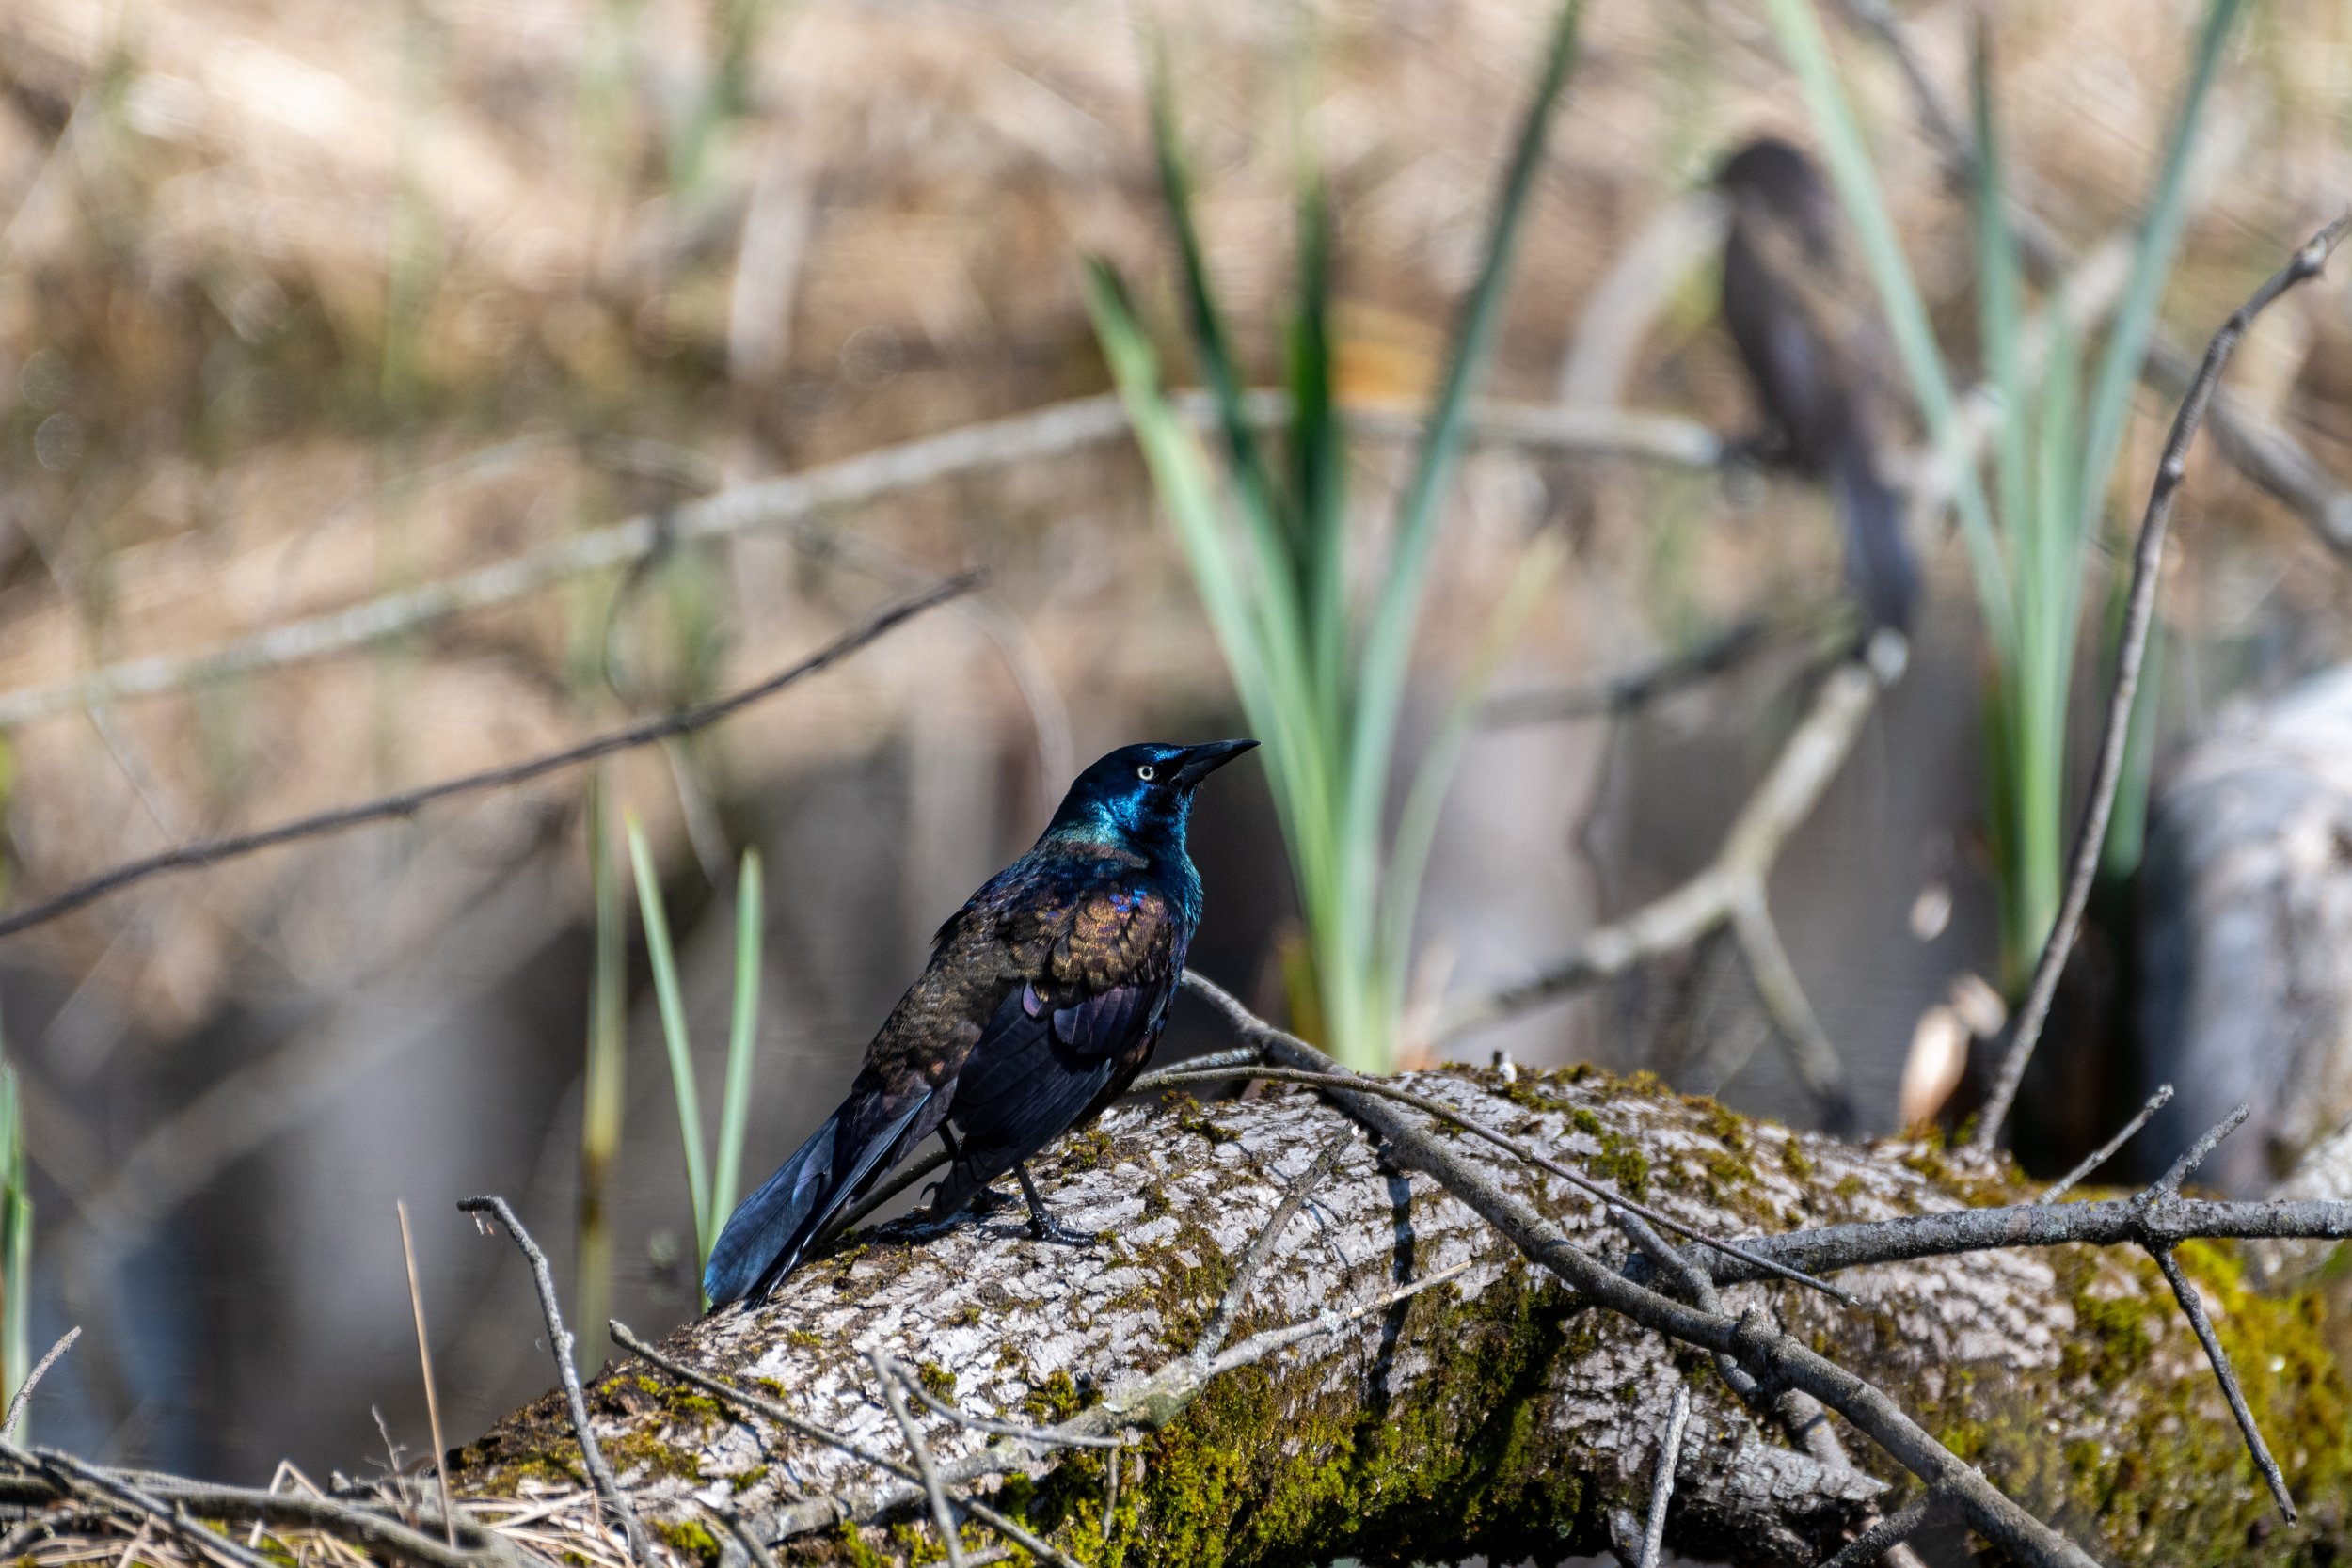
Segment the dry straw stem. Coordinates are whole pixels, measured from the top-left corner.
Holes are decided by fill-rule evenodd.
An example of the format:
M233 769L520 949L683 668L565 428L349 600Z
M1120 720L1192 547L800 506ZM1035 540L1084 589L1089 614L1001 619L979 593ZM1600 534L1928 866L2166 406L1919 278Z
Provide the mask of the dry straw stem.
M503 604L577 576L632 564L675 543L714 540L754 531L804 526L826 514L941 480L1051 458L1126 437L1130 427L1117 395L1102 393L882 448L801 473L736 488L568 538L477 570L383 595L342 610L289 622L193 655L157 656L111 664L81 676L0 692L0 731L53 715L316 660L393 638L454 613ZM1490 403L1474 406L1469 418L1474 440L1549 450L1627 455L1697 470L1715 467L1721 444L1707 427L1676 416ZM1351 427L1377 440L1411 439L1420 435L1421 412L1400 404L1370 404L1349 409ZM1262 392L1251 399L1251 417L1266 426L1288 420L1287 398ZM1177 400L1181 412L1199 425L1215 420L1211 399L1196 393Z
M410 816L426 805L461 795L508 787L611 754L660 742L707 727L800 680L831 667L914 616L967 592L979 575L965 572L890 607L809 656L754 685L720 698L612 730L585 742L519 762L295 819L246 833L182 845L158 854L123 863L0 920L0 939L58 918L102 897L163 873L210 865L271 847L377 821Z
M1882 632L1868 655L1833 667L1762 781L1736 816L1714 860L1682 885L1623 919L1586 934L1575 949L1534 978L1454 1005L1435 1032L1440 1042L1623 974L1635 965L1687 946L1727 923L1732 926L1779 1032L1789 1043L1802 1077L1833 1120L1851 1120L1842 1066L1800 990L1770 913L1766 883L1779 855L1841 768L1881 691L1900 673L1899 638Z
M2288 291L2319 274L2352 220L2350 213L2321 230L2217 329L2174 420L2158 464L2136 545L2128 604L2118 648L2117 669L2086 813L2074 846L2070 872L2058 915L2032 975L2009 1048L1973 1136L1979 1146L1990 1147L1998 1139L2048 1013L2061 972L2078 933L2112 812L2153 612L2156 588L2173 507L2185 474L2187 451L2219 386L2222 372L2238 342L2264 310Z
M2352 556L2352 493L2338 483L2289 433L2253 413L2222 388L2214 393L2209 419L2217 447L2233 466L2299 515L2329 548ZM1939 152L1946 182L1964 195L1975 178L1976 149L1971 135L1930 74L1906 25L1885 0L1839 0L1842 10L1886 49L1904 79L1922 130ZM2009 222L2026 265L2039 280L2046 281L2070 269L2066 247L2036 214L2013 203ZM2142 373L2168 395L2185 398L2201 375L2199 362L2159 326L2151 338Z
M624 1498L592 1430L573 1354L573 1337L564 1325L552 1275L546 1257L502 1196L485 1196L462 1200L457 1206L462 1212L494 1215L528 1260L538 1295L550 1348L564 1389L567 1413L586 1467L604 1509L622 1528L630 1559L642 1568L651 1568L656 1561L644 1526Z

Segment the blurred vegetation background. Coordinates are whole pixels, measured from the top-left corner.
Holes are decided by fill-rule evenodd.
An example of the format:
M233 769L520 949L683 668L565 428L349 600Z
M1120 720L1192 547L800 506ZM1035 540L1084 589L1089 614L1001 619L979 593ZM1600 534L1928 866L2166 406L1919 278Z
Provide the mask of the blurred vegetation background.
M520 1265L449 1209L478 1190L510 1194L569 1281L648 1333L690 1314L707 1184L753 1183L830 1107L941 918L1032 836L1074 768L1117 743L1228 733L1241 707L1180 545L1121 419L1052 454L955 471L587 570L331 651L191 678L182 660L277 626L418 591L755 482L1112 388L1082 262L1112 265L1169 382L1200 385L1155 151L1139 10L1056 1L557 0L345 7L310 0L11 0L0 8L0 697L8 904L24 905L129 856L494 764L755 679L947 570L984 563L980 593L706 735L418 816L148 884L7 942L0 1008L38 1225L6 1311L34 1350L74 1323L86 1336L43 1388L41 1434L90 1455L253 1480L287 1457L323 1477L428 1449L393 1200L411 1206L450 1436L461 1441L547 1382ZM1502 0L1346 0L1301 8L1165 2L1149 10L1240 386L1281 385L1300 284L1302 147L1328 207L1327 377L1341 405L1420 405L1435 393L1556 16ZM1814 1114L1718 941L1575 1001L1438 1046L1441 1000L1517 979L1699 867L1800 709L1817 642L1788 634L1716 678L1615 719L1465 730L1415 913L1378 942L1397 1018L1381 1053L1651 1068L1767 1115ZM1588 6L1573 74L1533 174L1480 393L1534 406L1598 400L1742 436L1756 420L1715 307L1707 249L1667 227L1728 148L1760 132L1821 140L1767 8L1726 0ZM1399 715L1392 809L1470 668L1505 692L1546 692L1633 670L1754 617L1804 625L1837 597L1836 531L1811 486L1477 432L1440 511ZM1914 1037L1967 977L2010 988L1983 785L1987 648L1965 549L1942 519L1920 536L1930 590L1909 669L1773 874L1772 900L1798 974L1846 1065L1863 1131L1892 1132ZM2195 343L2352 191L2352 11L2328 0L2276 0L2223 45L2183 178L2181 246L2153 316ZM1991 6L2005 179L2074 250L2091 253L2145 211L2208 11L2192 0ZM2161 599L2157 761L2239 693L2274 691L2344 657L2352 583L2326 543L2202 447ZM1984 374L1977 235L1899 70L1833 13L1827 41L1954 384ZM1203 800L1195 840L1211 900L1193 963L1276 1015L1312 993L1277 800L1242 768ZM2236 360L2236 396L2352 480L2352 315L2342 270L2280 306ZM2047 1045L2090 1117L2120 1094L2091 1047L2126 1035L2129 920L2096 930ZM1332 525L1381 538L1415 469L1412 442L1359 434ZM1974 7L1938 0L1903 8L1927 69L1964 106ZM2147 388L2122 401L2116 504L2134 515L2173 401ZM2095 691L2111 561L2090 540L2082 649L2058 682ZM157 690L98 696L58 682L151 658ZM676 1085L697 1094L718 1156L681 1163ZM719 1087L754 1053L736 1176ZM756 912L756 1008L746 1014L737 938ZM1186 1004L1166 1051L1217 1038ZM644 915L675 948L659 986Z

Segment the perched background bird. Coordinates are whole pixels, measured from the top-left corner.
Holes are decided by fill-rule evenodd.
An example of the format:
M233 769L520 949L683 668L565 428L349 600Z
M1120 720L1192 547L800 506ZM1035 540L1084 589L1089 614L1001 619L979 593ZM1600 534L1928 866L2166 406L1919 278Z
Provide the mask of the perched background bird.
M1881 473L1877 410L1892 380L1884 372L1885 351L1868 312L1876 296L1843 259L1833 197L1809 157L1788 142L1763 137L1743 147L1724 161L1716 181L1730 208L1722 279L1723 313L1784 456L1803 472L1828 482L1843 524L1846 578L1874 626L1908 631L1918 590L1917 570L1903 532L1901 498Z
M1185 747L1144 743L1112 752L1080 774L1035 847L982 886L938 931L931 959L868 1046L865 1065L844 1103L731 1217L712 1250L704 1283L712 1306L771 1292L842 1207L935 1132L946 1140L952 1160L929 1212L946 1219L1009 1169L1018 1177L1039 1239L1086 1241L1054 1221L1025 1168L1027 1158L1117 1099L1148 1060L1163 1026L1202 907L1202 889L1185 841L1194 791L1207 775L1257 744L1245 738Z

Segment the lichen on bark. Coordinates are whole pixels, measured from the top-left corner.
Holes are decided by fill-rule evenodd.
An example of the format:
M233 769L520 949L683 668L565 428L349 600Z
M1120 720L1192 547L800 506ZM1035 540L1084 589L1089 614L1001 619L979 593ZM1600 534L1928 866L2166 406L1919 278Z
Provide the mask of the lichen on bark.
M1913 1484L1846 1433L1864 1472L1828 1472L1740 1406L1706 1358L1573 1299L1424 1176L1395 1171L1359 1133L1285 1233L1233 1332L1237 1338L1461 1264L1459 1279L1218 1380L1175 1421L1131 1449L1107 1529L1104 1456L1081 1451L995 1487L994 1502L1083 1560L1123 1568L1365 1560L1549 1560L1604 1548L1613 1511L1641 1508L1674 1385L1694 1393L1668 1537L1679 1550L1745 1563L1810 1563ZM2325 1342L2318 1297L2264 1298L2247 1289L2224 1245L2183 1248L2296 1494L2312 1501L2299 1526L2277 1526L2191 1335L2152 1263L2123 1250L1993 1254L1857 1269L1840 1278L1855 1307L1781 1284L1733 1287L1728 1305L1770 1309L1815 1347L1879 1383L2027 1507L2115 1560L2292 1561L2341 1546L2352 1401ZM1310 1093L1278 1091L1213 1105L1124 1106L1038 1163L1060 1214L1106 1237L1091 1250L1040 1244L1010 1216L989 1217L920 1243L881 1234L807 1265L767 1305L705 1318L672 1336L667 1352L894 1455L904 1442L874 1391L864 1351L883 1348L971 1412L1017 1420L1054 1420L1189 1350L1284 1189L1346 1120ZM1716 1234L1756 1234L2026 1196L2007 1164L1913 1142L1848 1147L1586 1069L1517 1078L1454 1069L1411 1080L1489 1125ZM881 1478L850 1457L729 1409L638 1362L624 1362L590 1386L592 1419L629 1494L675 1551L700 1553L713 1503L759 1518L795 1497L869 1490ZM580 1458L558 1400L520 1410L463 1452L457 1481L477 1492L576 1484ZM1619 1260L1626 1244L1585 1197L1487 1146L1461 1138L1459 1150L1597 1253ZM939 1544L913 1520L794 1541L803 1558L930 1560ZM933 1423L936 1451L961 1455L983 1439Z

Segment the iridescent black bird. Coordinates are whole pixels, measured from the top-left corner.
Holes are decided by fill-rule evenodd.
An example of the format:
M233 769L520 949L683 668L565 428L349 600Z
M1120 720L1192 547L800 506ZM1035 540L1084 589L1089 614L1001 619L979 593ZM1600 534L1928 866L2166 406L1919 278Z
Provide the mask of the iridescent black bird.
M1784 141L1767 137L1744 146L1723 164L1716 181L1731 210L1721 280L1724 315L1771 424L1795 467L1829 483L1843 521L1846 580L1875 626L1907 631L1918 592L1917 571L1904 535L1901 498L1881 472L1878 410L1890 381L1874 317L1875 294L1843 260L1832 194L1808 156Z
M1084 1242L1052 1218L1024 1163L1066 1131L1089 1119L1122 1093L1153 1052L1202 908L1202 887L1187 851L1186 828L1195 790L1205 777L1257 743L1232 739L1194 746L1135 745L1108 753L1078 777L1036 846L985 884L936 934L932 958L868 1046L864 1067L843 1104L731 1217L709 1256L704 1289L714 1306L771 1292L841 1209L936 1131L953 1158L930 1208L930 1218L946 1219L1009 1169L1018 1177L1038 1238Z

